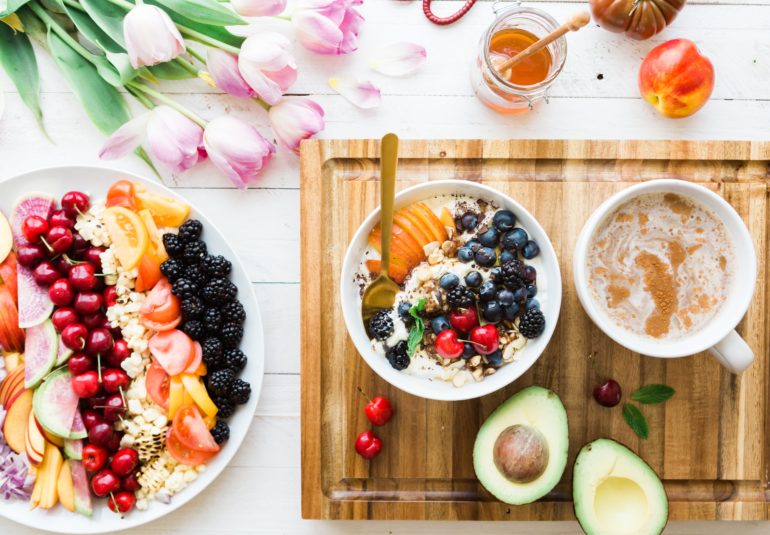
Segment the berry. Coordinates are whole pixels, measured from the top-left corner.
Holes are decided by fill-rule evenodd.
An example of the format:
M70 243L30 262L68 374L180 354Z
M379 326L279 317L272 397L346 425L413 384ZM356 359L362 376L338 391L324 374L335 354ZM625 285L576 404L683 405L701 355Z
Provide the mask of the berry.
M92 444L83 445L82 456L82 463L84 468L90 472L95 472L101 469L106 463L108 459L108 452L103 447Z
M613 407L619 404L622 396L622 392L619 383L612 379L606 378L602 384L596 386L593 390L593 396L597 403L606 407Z
M477 271L471 271L465 275L465 282L468 287L472 288L476 288L480 287L483 282L483 278L481 274Z
M67 216L74 219L79 215L87 212L90 206L89 196L84 193L77 191L71 191L64 194L61 200L62 207Z
M86 339L88 335L88 331L86 327L79 323L70 323L61 331L61 339L65 346L75 351L80 351L84 349L86 344Z
M398 306L397 311L399 316L404 323L407 327L411 325L414 319L409 312L412 306L411 303L405 302L401 302Z
M442 275L439 281L439 285L446 290L450 290L458 286L460 282L460 280L458 276L452 273L447 273Z
M482 248L482 246L480 242L475 239L470 239L472 240L467 241L465 245L465 247L469 248L474 254L480 249Z
M203 314L205 309L202 300L196 296L191 296L181 301L181 309L183 317L186 320L194 319L199 317Z
M500 253L499 257L500 263L501 265L506 263L517 259L517 254L508 250L504 250Z
M225 348L235 348L240 345L244 331L242 326L238 324L225 324L221 330L220 337Z
M486 356L486 362L491 366L496 368L502 366L503 362L503 355L502 350L498 349L490 354Z
M494 226L498 231L502 232L506 232L512 229L516 222L516 217L511 211L507 210L500 210L494 214L492 222Z
M473 230L477 227L478 223L478 216L474 213L470 212L466 212L460 219L461 225L463 230L469 231Z
M130 357L132 352L126 341L122 339L119 339L114 341L113 347L107 358L107 363L111 366L116 368L120 367L121 363L125 360Z
M122 479L121 484L121 488L126 491L130 492L134 492L138 490L141 486L138 480L136 473L132 473Z
M185 265L179 258L170 258L161 264L160 269L162 274L172 283L183 277Z
M228 397L231 386L234 380L234 375L232 371L233 370L225 369L215 371L208 376L208 390L216 396Z
M406 369L410 365L411 360L407 352L407 341L401 340L392 348L386 352L386 357L391 366L395 369L399 371Z
M369 333L376 339L381 341L386 339L394 332L394 324L389 310L381 310L373 315L369 322Z
M193 264L186 267L183 277L187 279L192 281L200 286L204 284L208 280L208 276L206 274L202 269L199 264Z
M217 419L215 426L210 431L214 439L217 444L221 444L225 442L229 439L230 433L229 425L221 419Z
M80 375L95 368L95 361L84 353L77 353L68 358L67 364L69 371L74 375Z
M180 237L175 234L169 233L163 234L163 241L164 247L167 253L171 258L175 258L179 257L183 254L184 250L184 244Z
M470 262L474 260L474 254L472 250L468 247L463 247L457 250L457 256L462 262L466 263Z
M93 409L87 409L82 412L82 417L86 430L90 431L91 428L97 424L106 422L100 413Z
M476 355L478 353L477 352L473 344L469 342L464 342L464 350L462 354L462 358L466 360Z
M34 269L32 274L37 285L45 287L48 287L61 278L61 274L50 261L41 261Z
M95 273L95 267L89 263L79 264L72 267L69 272L69 279L73 287L77 290L83 292L89 291L96 287L98 283Z
M479 290L479 297L482 302L490 301L496 297L497 285L492 281L487 281L482 284Z
M464 286L457 286L447 292L446 297L447 302L451 308L457 309L458 308L470 308L474 303L474 295L471 290Z
M52 213L49 219L49 225L52 227L61 227L70 228L70 229L74 227L74 221L68 217L64 210L57 210Z
M89 292L79 292L75 297L73 307L75 311L82 315L90 315L99 313L103 303L103 297L101 293L93 292L87 291Z
M391 404L387 398L380 396L378 396L368 401L365 408L365 413L370 422L374 425L379 426L385 425L392 417L393 413L393 409Z
M536 269L532 266L528 265L524 267L523 273L523 277L526 282L531 283L535 283L537 278L537 273Z
M126 476L134 471L138 464L139 460L138 452L132 448L122 448L113 455L111 463L111 468L118 476Z
M496 295L496 299L503 307L511 305L515 302L515 293L505 288L498 291Z
M377 456L380 452L382 448L382 441L373 431L369 430L358 435L355 442L355 451L365 459L370 460Z
M46 257L46 253L42 245L34 244L26 244L17 246L17 259L20 264L25 267L32 268L41 262Z
M115 473L108 469L103 468L94 475L91 480L91 488L94 494L99 497L104 497L119 490L120 486L120 480Z
M251 394L251 387L249 383L241 379L235 379L232 383L230 388L229 397L230 401L236 404L244 404L248 402Z
M63 227L52 227L46 234L45 239L52 253L55 255L66 253L72 246L74 242L74 237L70 229Z
M545 319L543 313L538 309L530 309L525 312L520 321L519 330L522 335L527 338L535 338L541 335L545 327Z
M215 370L222 367L223 347L221 340L218 338L213 337L205 340L202 345L203 362L204 362L209 370Z
M224 278L214 278L207 283L203 288L201 292L201 296L204 302L213 306L218 306L233 300L237 294L237 287L230 281Z
M520 287L515 289L514 293L513 291L514 296L514 300L518 303L522 303L522 304L526 301L527 297L527 292L526 287L522 286Z
M497 323L501 321L503 316L503 308L501 304L497 301L493 300L485 303L482 305L481 312L482 317L488 322L493 323Z
M240 301L234 300L224 305L221 309L223 320L229 323L242 323L245 321L246 315L244 308Z
M206 244L202 241L185 242L182 257L187 264L199 264L207 254L207 249Z
M108 502L108 506L110 510L116 513L126 513L130 511L135 507L136 501L136 497L132 491L120 491L109 497Z
M218 409L217 414L218 418L224 419L228 418L233 415L235 409L234 405L228 398L224 397L214 396L212 400Z
M502 248L510 250L519 250L524 247L528 240L528 235L522 228L515 228L503 235L501 242Z
M222 315L219 309L211 308L212 309L207 309L203 315L202 321L205 329L209 334L217 334L222 326Z
M434 344L437 352L443 359L455 359L460 357L465 350L464 343L458 340L458 333L450 329L449 329L440 333L436 338Z
M235 348L226 350L224 354L224 361L227 368L231 369L235 373L240 372L245 366L248 360L246 356L240 349Z
M540 253L540 249L537 243L531 240L524 245L521 251L522 256L526 259L531 259L536 257Z
M105 328L98 328L89 332L86 342L86 353L92 356L101 355L107 355L112 350L114 341L111 332Z
M470 340L473 344L477 352L482 355L487 355L491 354L499 348L499 336L498 329L493 325L476 326L470 333Z
M537 294L537 286L533 284L528 284L526 287L527 293L527 297L530 298L534 298Z
M101 256L105 251L105 249L100 247L88 247L83 254L83 260L90 263L97 269L101 269Z
M66 307L70 305L74 297L74 291L71 284L67 278L60 278L53 283L49 288L49 296L54 305L61 307Z
M479 266L486 267L491 267L496 263L497 259L497 255L494 249L490 247L483 247L476 252L474 258L476 262Z
M518 314L520 310L519 304L514 302L510 305L504 306L503 309L504 316L506 320L513 321Z
M45 236L48 232L50 227L48 221L42 217L37 215L30 215L22 222L22 233L28 242L33 243L38 241L41 236Z
M93 314L83 315L80 322L90 330L98 328L102 326L103 318L102 314L96 313Z
M109 422L114 422L121 418L125 412L125 408L122 394L113 394L104 401L103 409L104 419Z
M500 274L499 279L508 289L515 290L525 285L523 279L524 273L524 264L520 260L515 259L500 266Z
M178 235L184 242L192 242L197 240L200 238L203 228L202 224L200 221L193 219L189 219L180 226L178 230Z
M476 239L481 243L484 247L493 248L497 247L499 240L499 235L498 231L494 228L489 228L484 232L478 235Z
M102 384L105 391L109 393L116 393L121 390L125 391L127 388L130 380L124 369L108 368L102 372Z
M192 339L197 341L203 339L205 335L205 331L204 326L202 322L198 320L189 320L182 324L180 330L186 334Z
M195 296L198 292L198 286L193 282L185 278L181 278L172 284L172 293L181 299L186 299Z
M232 266L231 262L221 255L212 256L214 255L207 255L201 262L202 269L211 277L226 277L231 272Z
M451 329L451 325L447 317L442 315L436 317L431 320L431 328L435 334L439 334L447 329Z
M526 300L525 307L526 310L536 309L540 309L540 304L538 300L534 298L530 298Z
M83 254L90 248L90 244L79 232L75 231L73 233L73 241L72 252L73 256L77 259L82 259Z
M79 375L73 376L71 383L74 391L79 398L89 398L97 394L100 389L99 379L96 371L91 370ZM93 439L92 442L97 443Z
M474 306L469 308L454 310L449 315L449 322L453 328L462 333L470 332L473 328L479 324L478 314Z

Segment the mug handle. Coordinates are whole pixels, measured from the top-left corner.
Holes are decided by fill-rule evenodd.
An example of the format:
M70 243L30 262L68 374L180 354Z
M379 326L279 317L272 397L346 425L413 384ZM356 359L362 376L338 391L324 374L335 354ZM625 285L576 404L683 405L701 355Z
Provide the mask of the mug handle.
M754 353L747 343L741 338L734 329L728 335L714 346L708 349L712 357L713 357L732 373L737 374L742 372L750 366L754 359Z

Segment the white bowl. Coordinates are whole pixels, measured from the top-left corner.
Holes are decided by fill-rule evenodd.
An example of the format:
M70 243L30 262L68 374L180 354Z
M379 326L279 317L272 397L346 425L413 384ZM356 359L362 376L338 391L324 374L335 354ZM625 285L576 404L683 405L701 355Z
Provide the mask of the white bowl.
M133 510L122 518L108 509L106 500L93 498L94 514L91 518L67 511L59 505L48 511L41 509L30 511L27 501L0 501L0 516L31 527L55 532L85 534L113 532L142 525L171 513L195 497L214 481L234 456L244 439L255 412L260 393L264 371L264 348L262 323L256 298L246 270L221 232L193 205L190 215L202 221L204 228L204 238L210 251L226 256L233 264L231 279L239 289L238 295L244 306L247 316L242 347L250 359L240 376L251 384L252 392L248 403L237 408L229 423L231 431L230 438L197 479L173 498L169 504L151 502L148 511ZM128 172L102 167L74 166L35 170L0 182L0 208L8 217L16 199L25 193L44 192L59 198L69 190L81 190L97 198L104 198L110 185L117 180L126 178L144 184L148 189L190 203L179 195L161 185L157 181L146 179Z
M559 264L553 247L543 228L527 210L513 199L489 187L473 182L458 180L445 180L422 183L404 190L396 195L396 209L440 195L459 194L478 199L490 201L500 208L510 210L517 216L517 226L523 227L532 239L539 244L541 252L537 257L526 262L537 269L538 300L546 319L546 328L541 336L528 342L514 362L504 365L494 374L478 382L469 382L459 388L440 380L430 380L394 370L384 356L374 351L364 326L361 311L361 294L355 276L367 246L367 236L380 219L380 208L370 214L358 229L347 250L343 263L340 286L342 308L347 329L359 353L371 368L382 378L397 388L419 397L436 400L451 401L477 398L499 390L517 379L531 367L544 351L554 331L561 305L562 290Z

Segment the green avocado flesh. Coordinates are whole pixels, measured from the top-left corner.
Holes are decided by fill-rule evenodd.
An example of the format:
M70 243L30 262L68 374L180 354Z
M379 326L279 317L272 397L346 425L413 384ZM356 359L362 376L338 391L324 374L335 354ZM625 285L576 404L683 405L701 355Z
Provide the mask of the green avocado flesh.
M477 477L483 486L500 501L515 505L530 503L542 497L552 490L562 477L567 462L568 444L568 429L566 412L558 396L553 392L541 387L533 386L521 390L498 407L486 420L478 431L473 453L474 467Z
M665 527L668 519L668 502L662 483L654 471L639 457L626 447L610 439L599 439L584 446L578 455L574 465L573 480L573 498L576 517L587 535L659 535Z

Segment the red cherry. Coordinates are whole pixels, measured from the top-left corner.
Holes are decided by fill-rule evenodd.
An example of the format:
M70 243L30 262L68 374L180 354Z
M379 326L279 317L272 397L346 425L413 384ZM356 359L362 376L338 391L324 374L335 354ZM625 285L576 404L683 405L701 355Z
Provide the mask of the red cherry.
M62 255L53 261L55 268L60 272L62 277L68 277L70 272L73 267L73 263L66 255Z
M122 437L122 433L114 432L109 439L106 446L108 451L111 453L117 452L120 448L121 439Z
M368 402L365 408L366 416L373 425L380 426L385 425L391 418L393 414L393 409L391 404L387 398L381 396L377 396Z
M54 305L61 307L66 307L70 305L74 297L74 291L68 279L64 278L61 278L52 283L49 289L49 296Z
M111 511L118 513L126 513L132 510L136 503L136 498L133 492L125 491L121 491L108 498L108 506Z
M94 475L91 480L91 488L95 495L99 497L104 497L112 493L117 492L120 487L120 480L110 469L103 468Z
M108 459L108 453L105 448L92 444L88 444L83 447L82 456L82 464L85 469L91 472L95 472L104 467Z
M99 247L88 247L83 254L83 260L90 263L99 270L101 270L101 255L106 249Z
M99 293L87 291L83 291L75 296L74 305L75 310L80 314L87 315L98 313L101 309L103 298L101 294Z
M49 223L51 227L61 227L70 228L70 229L74 227L74 221L68 217L64 210L55 210L49 219Z
M80 375L95 368L95 363L92 358L82 353L76 353L70 357L67 363L69 371L74 375Z
M87 399L85 401L88 406L99 411L105 406L107 397L106 395L100 394Z
M126 476L134 471L138 463L139 459L137 451L132 448L122 448L114 454L111 463L111 468L118 476Z
M119 368L121 363L125 360L130 357L132 351L129 347L127 342L122 339L114 340L113 348L107 358L107 364L112 367Z
M123 478L121 485L122 489L126 491L133 492L137 491L140 487L136 473L133 473Z
M42 245L34 244L26 244L17 246L17 259L20 264L25 267L32 268L41 262L46 256L46 251Z
M109 396L104 403L104 419L109 422L113 422L118 420L122 416L125 411L122 395L118 394L114 394Z
M607 407L613 407L619 404L622 396L621 386L615 380L607 378L604 382L593 389L593 398L601 405Z
M90 244L80 233L75 231L73 234L73 245L72 247L74 254L77 258L81 258L87 249L90 248Z
M77 351L82 351L85 347L88 331L86 327L79 323L73 323L68 325L62 330L61 335L62 342L70 349Z
M105 422L101 422L94 425L88 432L88 438L90 442L110 450L108 446L115 434L112 424Z
M482 355L488 355L494 353L499 347L499 335L497 327L494 325L487 325L475 327L470 334L470 340L473 344L477 352Z
M118 294L115 286L107 286L103 292L104 302L104 306L108 308L114 306L117 302Z
M95 267L89 263L87 263L74 265L69 272L69 279L75 289L83 292L87 292L91 290L96 286L98 281L95 275Z
M450 329L447 329L438 334L434 343L436 350L441 357L447 359L455 359L461 356L464 350L464 343L458 340L458 334L454 331Z
M100 355L107 355L112 350L113 344L113 337L109 330L101 327L89 332L86 344L86 353L93 356Z
M112 393L119 392L121 388L124 390L128 387L130 380L126 372L121 369L109 368L102 372L102 382L105 392Z
M62 207L68 216L74 219L80 214L86 213L90 206L89 196L87 194L77 191L70 191L62 196L61 203Z
M65 253L71 248L74 242L74 238L71 230L64 227L52 227L46 234L45 239L52 253L56 255Z
M462 333L468 333L475 327L479 325L479 320L477 311L475 307L468 307L470 308L453 310L449 315L449 321L453 328Z
M68 307L56 309L51 318L53 324L57 332L62 332L67 325L74 323L78 321L78 316L74 309Z
M103 323L103 317L101 313L96 313L83 316L81 322L90 330L92 330L101 327Z
M35 281L39 286L48 287L61 278L61 275L54 265L48 261L42 261L33 269L33 277Z
M105 423L105 420L102 416L97 410L93 409L85 409L81 414L86 430L90 431L90 429L96 425L101 423Z
M38 215L30 215L22 222L22 233L27 240L32 243L37 242L41 236L44 236L49 230L49 223L42 217Z
M373 431L369 430L358 435L355 442L355 446L356 452L364 458L368 460L372 459L378 455L382 448L382 441Z
M73 376L71 381L73 389L79 398L88 398L97 394L100 390L100 386L97 371L89 370L79 375Z

